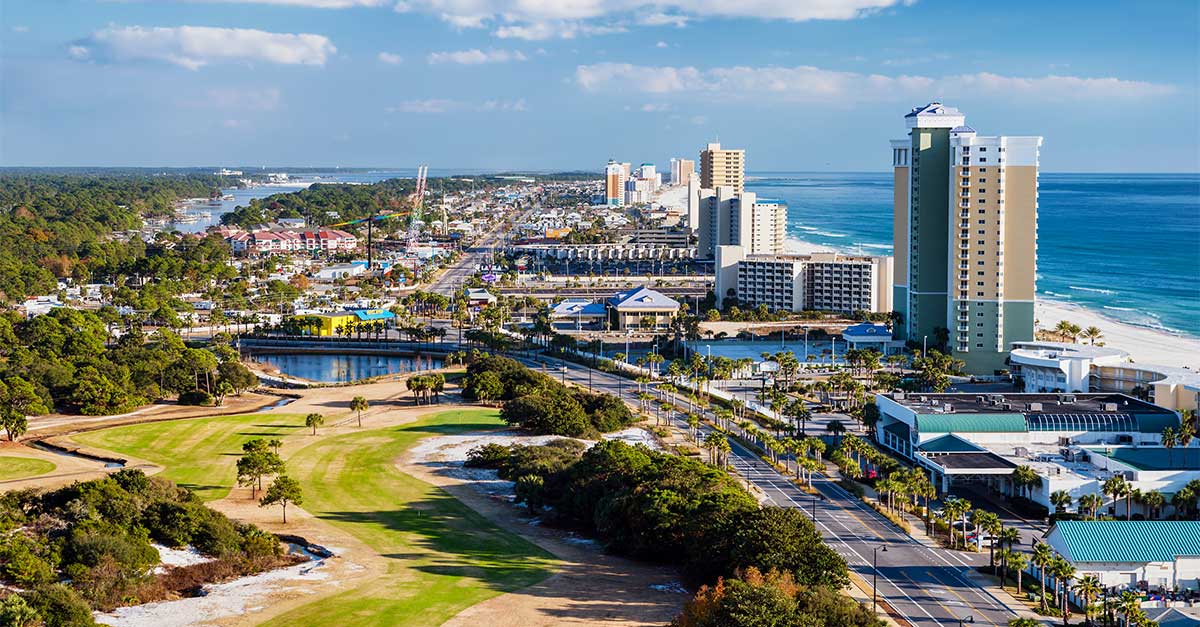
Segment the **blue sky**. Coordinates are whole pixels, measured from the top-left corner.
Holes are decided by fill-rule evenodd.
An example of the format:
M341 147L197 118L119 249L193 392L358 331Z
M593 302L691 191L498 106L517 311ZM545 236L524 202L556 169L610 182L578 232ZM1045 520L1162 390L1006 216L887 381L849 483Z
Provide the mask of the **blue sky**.
M599 169L608 158L664 163L672 156L693 156L707 140L746 149L749 170L884 171L890 164L888 140L904 135L902 115L934 98L958 107L981 134L1044 135L1043 171L1200 171L1200 4L1193 2L1011 2L1006 4L923 0L377 0L0 0L0 165L316 165L469 168Z

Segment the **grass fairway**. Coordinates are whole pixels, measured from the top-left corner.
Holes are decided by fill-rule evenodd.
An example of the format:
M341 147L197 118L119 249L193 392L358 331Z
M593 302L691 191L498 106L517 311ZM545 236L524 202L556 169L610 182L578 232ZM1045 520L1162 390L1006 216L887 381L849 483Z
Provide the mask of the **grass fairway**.
M75 435L73 439L82 444L144 459L165 467L162 476L193 490L204 500L216 500L225 497L236 480L236 462L242 453L242 443L253 438L282 438L297 432L306 433L301 416L290 414L248 414L150 423L118 427Z
M304 509L356 535L388 561L388 574L358 588L315 602L283 615L266 624L278 627L300 625L348 627L371 626L437 626L466 608L495 595L534 584L550 575L555 561L551 555L523 539L501 529L438 488L396 470L394 461L419 438L500 427L497 411L472 409L441 412L405 426L359 432L319 439L287 459L291 474L299 479L305 491Z
M45 460L16 456L0 455L0 481L5 481L32 477L45 474L55 470L56 464Z

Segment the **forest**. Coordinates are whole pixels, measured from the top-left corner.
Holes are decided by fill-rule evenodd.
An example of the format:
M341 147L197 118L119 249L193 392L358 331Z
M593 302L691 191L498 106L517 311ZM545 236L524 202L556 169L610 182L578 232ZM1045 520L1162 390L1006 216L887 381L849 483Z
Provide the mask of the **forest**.
M145 174L113 175L58 173L7 173L0 174L0 238L5 244L0 250L0 302L18 302L27 296L54 293L59 279L70 277L84 283L101 276L115 277L129 271L136 273L138 260L162 252L136 239L126 242L112 238L114 232L141 228L143 216L169 215L176 200L191 197L207 197L234 182L226 177L196 174L149 175Z

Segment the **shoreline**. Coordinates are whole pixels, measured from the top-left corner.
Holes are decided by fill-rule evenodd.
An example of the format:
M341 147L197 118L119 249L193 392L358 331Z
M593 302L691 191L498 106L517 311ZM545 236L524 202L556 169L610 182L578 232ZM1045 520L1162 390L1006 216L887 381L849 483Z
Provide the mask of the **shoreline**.
M1067 320L1084 328L1094 325L1103 331L1102 343L1106 346L1126 351L1134 362L1188 368L1200 371L1200 337L1137 325L1108 316L1102 311L1081 304L1037 296L1035 300L1035 317L1037 328L1051 329L1061 320ZM848 251L803 240L792 233L785 235L785 252L791 254L809 254L825 252L837 252L845 254L863 254L862 251ZM686 190L668 187L653 202L686 211Z

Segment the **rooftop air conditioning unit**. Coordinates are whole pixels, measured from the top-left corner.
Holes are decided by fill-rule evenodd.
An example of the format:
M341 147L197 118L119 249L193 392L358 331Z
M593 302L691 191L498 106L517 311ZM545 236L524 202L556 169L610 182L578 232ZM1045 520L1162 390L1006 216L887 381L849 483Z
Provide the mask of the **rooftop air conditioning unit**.
M1028 404L1028 411L1035 411L1039 412L1042 411L1043 407L1042 403L1036 402L1032 402Z
M1115 403L1104 403L1103 408L1104 406L1104 411L1109 412L1116 412L1119 406Z
M1025 447L1014 447L1014 456L1026 458L1030 456L1029 450Z
M904 392L897 392L893 395L895 400L904 400L906 397Z
M1064 395L1062 400L1066 403L1075 403L1077 399L1074 395Z
M948 404L944 404L943 408L946 413L952 413L953 409L951 405L947 403Z

